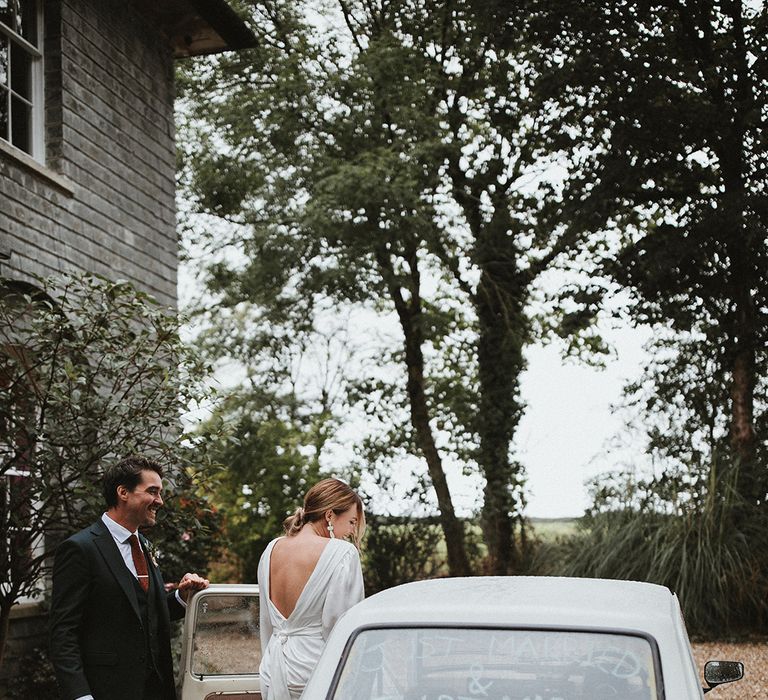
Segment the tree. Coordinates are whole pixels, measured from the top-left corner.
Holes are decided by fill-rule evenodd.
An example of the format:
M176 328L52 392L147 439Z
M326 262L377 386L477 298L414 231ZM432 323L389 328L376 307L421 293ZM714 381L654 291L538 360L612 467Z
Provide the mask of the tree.
M738 472L738 491L746 503L764 502L768 486L768 474L757 457L759 416L755 414L758 377L766 362L768 257L765 197L768 66L765 41L768 13L763 5L746 2L641 2L626 0L609 5L597 2L552 4L540 10L543 61L549 61L548 92L560 111L564 131L580 144L581 156L572 168L565 215L591 231L612 230L620 234L619 251L605 262L604 270L634 296L628 313L636 323L649 323L673 331L684 346L679 357L702 367L714 363L715 375L724 379L728 393L710 392L727 414L728 461ZM676 392L689 397L691 414L701 386L689 393L690 378L681 372L674 377ZM656 374L659 396L669 395L671 374Z
M425 460L437 500L452 573L468 572L463 529L456 517L445 473L446 454L454 454L485 477L483 518L492 572L509 573L519 567L515 530L524 538L523 466L512 458L512 438L525 406L518 391L526 344L533 340L530 298L538 278L579 243L579 230L550 226L549 207L558 194L541 176L540 130L551 120L544 106L532 99L530 87L537 73L526 57L524 4L466 2L401 4L357 2L333 2L325 25L335 31L311 30L305 17L321 11L312 4L256 3L253 22L262 33L262 49L255 54L213 60L206 69L190 77L193 94L216 94L216 100L198 104L196 115L209 131L208 148L189 157L192 191L202 212L233 221L239 256L211 269L214 288L233 304L247 298L293 314L323 299L333 304L375 304L395 313L402 334L400 350L415 446Z
M328 445L347 406L347 385L350 380L350 367L359 348L349 337L343 320L324 318L325 328L316 330L312 322L301 318L298 306L284 313L292 317L287 324L281 311L248 301L233 303L223 295L221 303L212 304L207 292L194 304L195 342L202 354L216 361L216 372L224 384L208 418L197 428L196 439L207 444L212 459L226 467L211 492L212 501L219 507L230 552L235 555L216 573L242 581L255 580L259 558L269 541L282 532L282 521L300 504L307 489L323 476L336 476L355 483L357 475L349 463L334 461L324 470L322 463L334 445Z
M573 224L616 243L602 262L601 271L633 297L623 311L633 322L653 325L652 359L640 378L626 389L646 435L655 473L639 477L633 472L606 475L595 485L593 509L585 520L584 532L567 546L566 571L580 575L645 578L670 586L682 596L687 620L699 631L760 629L766 619L766 497L768 478L765 469L766 406L764 402L768 331L765 182L766 158L766 10L760 2L639 2L627 0L609 4L595 2L540 4L536 22L547 82L541 84L562 119L559 133L577 144L564 196L563 216ZM633 551L631 559L616 554Z
M219 463L226 464L227 468L213 496L223 515L229 548L237 557L238 570L234 572L239 581L256 581L259 559L270 540L282 532L282 521L299 506L308 488L322 477L316 453L308 453L307 446L311 444L312 419L309 415L297 420L291 413L291 402L269 390L259 391L253 388L249 391L235 391L216 407L206 425L214 427L220 437L211 444L211 452Z
M165 511L170 514L155 541L171 575L182 576L177 554L205 563L217 546L199 526L216 524L204 499L195 493L207 471L204 449L186 450L180 426L182 407L204 397L205 366L179 341L177 318L126 283L81 276L38 282L38 287L5 281L0 292L0 436L0 568L4 582L0 594L0 664L7 637L10 609L20 597L40 595L53 547L65 536L93 521L103 509L99 475L107 464L132 452L149 453L168 466L169 496Z
M569 257L583 241L579 229L553 224L552 213L560 198L547 170L557 162L563 146L543 139L553 121L546 104L534 90L541 71L532 58L528 2L470 2L446 5L434 31L422 30L419 17L413 17L410 38L426 56L435 53L436 93L435 117L444 120L445 128L440 137L445 178L441 184L448 186L452 203L459 208L470 241L463 246L443 236L433 248L473 307L476 315L477 415L471 426L478 436L477 462L485 478L483 518L491 571L496 574L514 573L520 566L515 544L515 525L525 549L525 528L522 520L524 465L512 459L512 440L526 406L519 392L520 377L525 368L524 348L534 340L535 321L530 306L539 278ZM479 282L473 287L462 270L469 261Z
M214 142L206 156L195 159L195 190L203 211L248 223L248 230L236 230L247 264L236 271L225 260L211 269L211 289L219 294L223 303L235 306L244 301L258 302L271 322L272 331L296 339L313 333L316 308L329 304L387 300L397 315L402 333L402 353L407 370L406 385L415 439L426 461L437 498L453 573L469 574L462 523L456 517L432 426L426 383L424 349L428 325L422 297L422 223L433 232L428 204L421 200L422 180L430 175L416 162L400 159L381 133L362 151L358 150L369 134L355 134L353 123L345 123L339 112L326 114L325 99L340 106L346 92L369 94L370 78L363 64L348 67L332 41L320 51L297 8L269 3L257 9L265 13L265 63L277 79L257 82L262 67L238 65L243 79L226 80L220 109L209 115L236 139L224 152ZM358 126L370 118L379 126L382 116L376 105L364 101ZM250 170L233 181L227 172L236 165ZM334 66L340 72L322 83L324 72ZM219 63L226 74L229 60L239 63L243 60L233 57ZM254 133L253 116L260 120Z

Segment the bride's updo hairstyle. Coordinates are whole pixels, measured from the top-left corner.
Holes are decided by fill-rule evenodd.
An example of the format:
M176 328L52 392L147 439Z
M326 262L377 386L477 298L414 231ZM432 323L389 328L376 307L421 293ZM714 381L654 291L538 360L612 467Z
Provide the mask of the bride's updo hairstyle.
M286 535L291 536L296 535L302 528L306 524L320 521L325 528L325 513L331 509L336 515L340 515L354 505L357 511L357 525L353 534L354 544L359 548L361 539L365 529L365 519L362 500L356 492L344 482L334 478L329 478L320 481L310 488L305 496L303 507L297 508L294 514L285 519L283 524Z

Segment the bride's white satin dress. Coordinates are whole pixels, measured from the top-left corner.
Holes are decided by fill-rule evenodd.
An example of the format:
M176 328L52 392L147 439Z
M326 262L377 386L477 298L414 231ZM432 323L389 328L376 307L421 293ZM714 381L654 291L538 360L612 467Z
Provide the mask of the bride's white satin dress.
M262 658L259 670L263 700L298 700L322 652L328 635L339 617L364 597L363 582L359 553L354 545L342 539L329 539L290 616L286 619L270 600L269 577L271 551L279 538L269 543L260 560L258 571L258 581L260 589L260 633L262 649Z

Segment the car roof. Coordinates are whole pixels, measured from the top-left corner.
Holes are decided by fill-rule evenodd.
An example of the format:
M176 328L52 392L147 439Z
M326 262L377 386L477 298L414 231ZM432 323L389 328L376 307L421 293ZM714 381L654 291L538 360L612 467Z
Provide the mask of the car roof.
M506 576L433 579L405 584L381 592L365 600L349 611L345 622L352 625L389 623L430 624L438 623L464 625L572 626L593 628L632 629L651 633L660 625L667 628L679 606L667 587L641 582L583 578Z
M339 620L330 634L323 654L303 696L307 700L326 699L333 677L361 630L373 628L453 627L463 628L554 629L565 631L639 634L651 640L658 653L666 698L703 698L677 598L666 587L642 582L579 578L507 576L500 577L446 578L404 584L373 595L349 609Z

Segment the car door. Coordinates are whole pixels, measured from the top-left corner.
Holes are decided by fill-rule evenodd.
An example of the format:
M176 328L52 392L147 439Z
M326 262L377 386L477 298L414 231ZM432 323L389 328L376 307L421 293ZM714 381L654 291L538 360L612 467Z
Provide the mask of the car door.
M261 658L261 648L259 632L259 594L257 585L235 584L215 584L193 596L185 616L180 664L181 688L181 700L261 700L258 669Z

